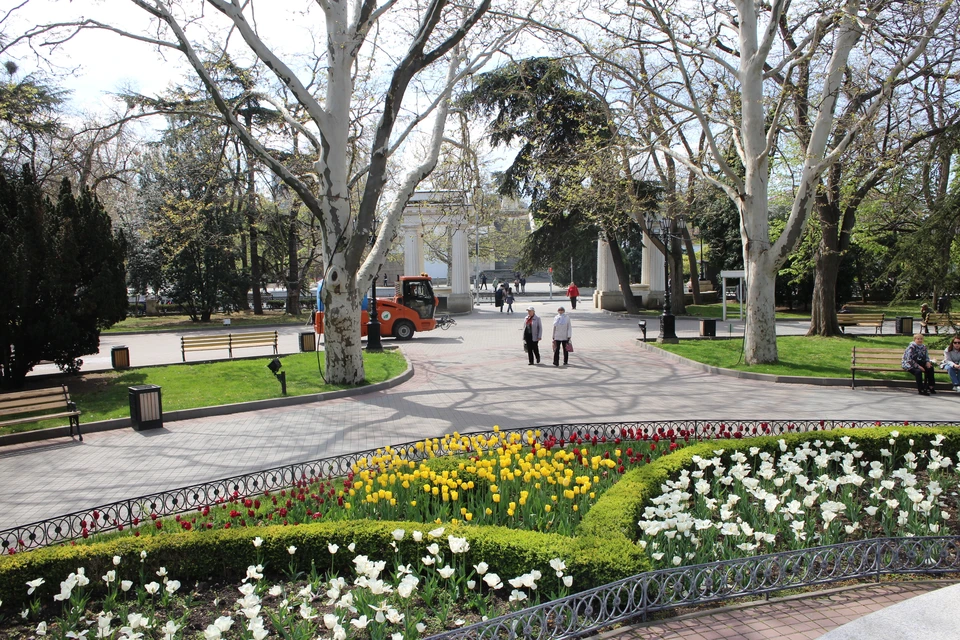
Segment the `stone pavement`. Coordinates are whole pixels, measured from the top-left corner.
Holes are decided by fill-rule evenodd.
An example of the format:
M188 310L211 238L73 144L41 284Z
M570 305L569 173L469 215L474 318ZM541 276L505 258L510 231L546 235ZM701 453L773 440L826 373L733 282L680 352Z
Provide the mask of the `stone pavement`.
M833 640L840 627L855 620L868 621L886 607L899 604L900 609L906 607L900 617L907 616L906 627L914 619L910 614L915 603L908 600L953 585L952 581L927 580L860 585L712 609L664 620L626 626L599 634L596 640L775 640L813 640L833 631L828 637ZM933 635L889 635L890 624L883 628L874 628L867 634L836 636L837 640L889 640L893 638L933 640ZM936 638L958 638L953 628Z
M672 419L735 420L739 419L940 420L955 419L957 398L947 393L923 399L908 390L780 385L702 373L637 347L636 321L583 307L571 312L575 349L568 367L553 368L544 340L544 363L529 367L522 346L523 301L515 314L498 313L488 304L472 315L459 317L456 327L420 334L401 347L416 370L412 380L391 390L314 404L168 423L163 429L144 432L124 430L91 434L81 443L63 439L0 450L0 529L144 494L290 463L326 457L455 432L573 422L608 422ZM548 330L558 301L534 302ZM141 342L177 340L175 335L140 337ZM159 349L178 362L179 347ZM141 352L132 348L131 359L138 364ZM298 328L292 327L286 337L294 341Z

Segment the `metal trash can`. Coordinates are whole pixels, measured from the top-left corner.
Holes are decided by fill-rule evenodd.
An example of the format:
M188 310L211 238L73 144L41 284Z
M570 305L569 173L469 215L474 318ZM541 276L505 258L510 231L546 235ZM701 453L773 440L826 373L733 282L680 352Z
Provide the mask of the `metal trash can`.
M914 318L907 316L895 317L895 333L899 335L913 335L914 333L913 324Z
M130 367L129 347L117 345L111 348L111 362L112 368L119 370L120 369L126 369Z
M301 352L312 352L316 351L316 338L315 333L311 331L312 332L303 332L299 334L299 348Z
M163 427L162 414L161 387L156 385L137 385L128 387L129 395L131 424L134 429L139 431Z
M712 318L700 318L700 337L716 337L716 319Z
M950 304L949 296L943 295L937 300L937 313L945 313L949 312Z

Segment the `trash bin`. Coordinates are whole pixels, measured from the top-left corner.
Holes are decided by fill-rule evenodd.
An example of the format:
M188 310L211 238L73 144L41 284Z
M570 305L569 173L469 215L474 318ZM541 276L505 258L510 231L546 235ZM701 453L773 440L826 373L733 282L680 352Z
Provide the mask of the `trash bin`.
M137 385L128 387L130 408L131 424L134 429L140 431L148 429L159 428L163 426L162 415L161 387L156 385Z
M716 337L716 319L712 318L702 318L700 321L700 337Z
M111 364L114 369L126 369L130 367L129 347L123 346L118 346L111 347Z
M316 337L313 331L309 332L303 332L299 334L299 347L301 352L312 352L316 351Z
M938 299L937 304L937 313L947 313L949 310L950 304L948 296L944 295Z
M895 317L895 333L899 335L913 335L914 332L913 327L913 317L904 316L904 317Z

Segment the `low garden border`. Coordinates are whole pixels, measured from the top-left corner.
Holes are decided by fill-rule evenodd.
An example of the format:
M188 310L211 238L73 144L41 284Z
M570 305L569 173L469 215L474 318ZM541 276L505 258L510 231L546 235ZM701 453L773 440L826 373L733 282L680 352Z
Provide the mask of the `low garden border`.
M847 542L834 545L647 572L612 583L480 623L432 636L431 640L514 638L545 640L581 635L624 621L639 618L645 621L651 613L743 597L765 596L786 589L819 586L850 579L874 579L893 574L939 574L960 572L960 536L943 537L883 538Z
M185 513L221 501L289 487L300 481L320 478L345 476L359 459L373 455L386 446L361 452L303 462L150 494L97 506L48 519L0 530L0 552L7 553L24 551L61 542L79 539L96 532L112 531L131 526L151 516L164 517ZM770 420L676 420L662 421L558 424L499 430L503 433L539 432L541 437L567 441L576 433L585 440L633 440L641 437L664 436L686 433L691 440L702 438L734 438L861 427L934 426L960 426L957 422L930 421ZM426 454L414 448L421 440L390 446L394 450L406 449L409 460L426 459ZM493 435L489 431L466 433L461 435Z

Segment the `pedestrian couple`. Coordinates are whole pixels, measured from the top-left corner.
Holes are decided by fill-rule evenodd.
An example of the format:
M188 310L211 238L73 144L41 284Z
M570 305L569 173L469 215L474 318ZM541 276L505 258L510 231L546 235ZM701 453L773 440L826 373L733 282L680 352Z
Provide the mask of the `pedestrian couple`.
M553 323L553 366L559 366L561 350L563 354L563 364L568 365L568 355L572 348L572 324L563 307L559 307ZM528 306L523 331L524 348L528 356L528 365L540 364L539 342L543 335L542 323L533 306Z

